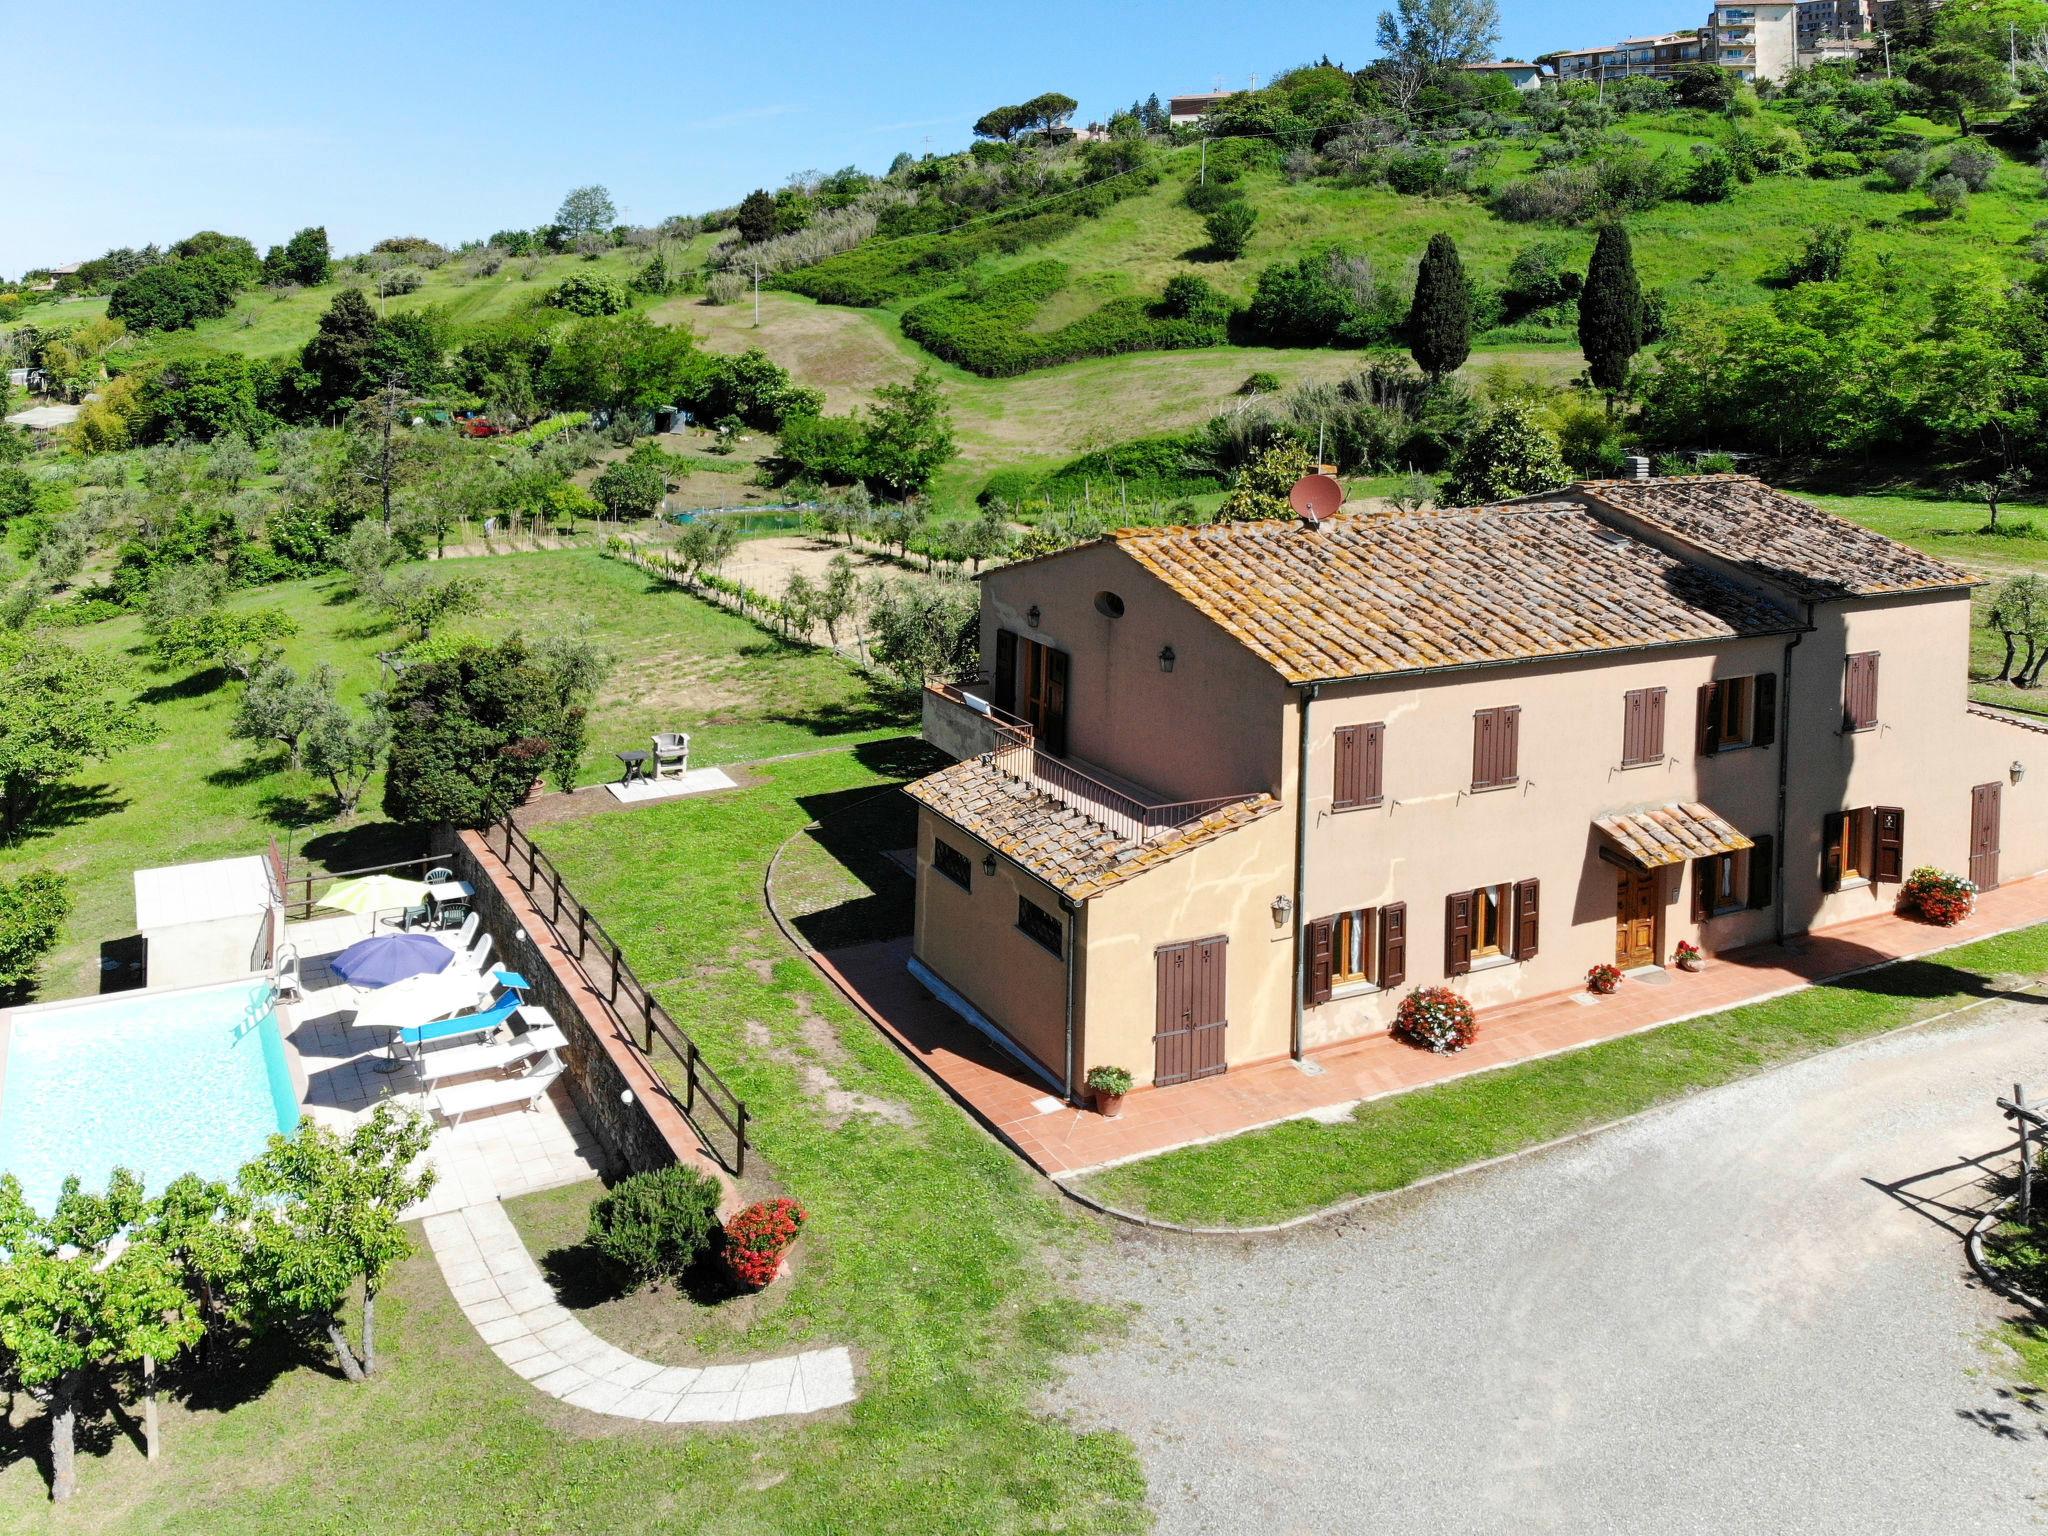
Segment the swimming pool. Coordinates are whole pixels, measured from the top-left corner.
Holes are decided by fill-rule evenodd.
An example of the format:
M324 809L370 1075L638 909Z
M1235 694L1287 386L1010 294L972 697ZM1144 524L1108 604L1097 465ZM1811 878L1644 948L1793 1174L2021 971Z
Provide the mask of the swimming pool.
M223 1180L263 1147L270 1133L296 1127L299 1108L267 978L218 986L110 996L82 1003L21 1010L12 1015L0 1088L0 1170L17 1175L31 1204L48 1211L67 1174L78 1173L87 1188L102 1187L114 1166L130 1167L156 1193L185 1171Z

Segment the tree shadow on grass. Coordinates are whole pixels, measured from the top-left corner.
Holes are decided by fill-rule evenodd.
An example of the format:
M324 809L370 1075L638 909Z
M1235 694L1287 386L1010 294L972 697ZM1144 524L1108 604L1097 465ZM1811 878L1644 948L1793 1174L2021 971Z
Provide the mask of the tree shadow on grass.
M210 772L205 777L205 782L216 787L227 788L242 787L287 770L289 766L288 756L281 752L274 754L249 756L236 763Z
M145 705L158 705L206 697L216 692L229 681L229 674L222 668L209 666L179 679L142 690L137 696L137 701Z
M323 790L302 789L274 791L261 797L259 807L262 816L269 824L292 831L298 831L330 821L338 812L331 794Z
M771 723L804 729L821 738L892 727L908 731L916 728L917 714L913 704L899 693L870 685L856 697L815 705L800 711L789 710L769 713L765 718Z
M191 1411L222 1413L252 1403L266 1395L280 1378L299 1370L309 1370L337 1382L346 1380L324 1338L308 1329L280 1328L250 1337L228 1337L212 1341L204 1355L188 1355L167 1382Z
M62 783L47 788L24 825L13 835L16 844L53 834L79 824L126 810L131 802L105 783L80 784ZM0 834L0 847L8 846L8 839Z
M331 830L307 840L297 851L300 857L330 870L373 868L422 857L439 850L429 850L425 829L380 819Z

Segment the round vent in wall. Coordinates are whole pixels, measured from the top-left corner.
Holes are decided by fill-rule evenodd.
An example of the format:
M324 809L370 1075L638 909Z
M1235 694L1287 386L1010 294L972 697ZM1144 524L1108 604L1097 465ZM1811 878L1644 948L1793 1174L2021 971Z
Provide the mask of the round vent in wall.
M1108 618L1114 619L1122 617L1125 611L1125 603L1119 595L1112 591L1104 590L1095 596L1095 607L1098 612Z

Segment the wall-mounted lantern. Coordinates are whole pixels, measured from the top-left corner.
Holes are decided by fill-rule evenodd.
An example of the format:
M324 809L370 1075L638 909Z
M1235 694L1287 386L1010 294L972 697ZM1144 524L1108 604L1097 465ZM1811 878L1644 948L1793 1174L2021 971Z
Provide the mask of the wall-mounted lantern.
M1276 926L1284 925L1293 909L1293 903L1290 897L1284 894L1275 897L1271 904L1272 915Z
M2009 773L2012 783L2017 786L2024 778L2026 771L2024 763L2018 760L2014 760L2009 767Z
M1160 669L1164 674L1173 672L1177 658L1173 648L1170 644L1163 647L1158 654Z
M1039 627L1041 616L1041 611L1038 605L1034 604L1027 611L1025 616L1029 627L1035 629Z
M982 871L986 877L992 877L996 874L997 862L993 854L985 854L982 864Z

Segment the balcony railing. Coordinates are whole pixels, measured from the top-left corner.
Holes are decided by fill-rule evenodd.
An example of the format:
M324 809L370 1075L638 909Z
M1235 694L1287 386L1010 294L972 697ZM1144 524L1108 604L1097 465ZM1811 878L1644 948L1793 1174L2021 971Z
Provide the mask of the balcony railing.
M1244 793L1176 802L1152 802L1109 784L1025 741L999 748L990 755L996 766L1012 778L1026 782L1097 824L1120 842L1144 843L1197 820L1222 807L1252 798Z

